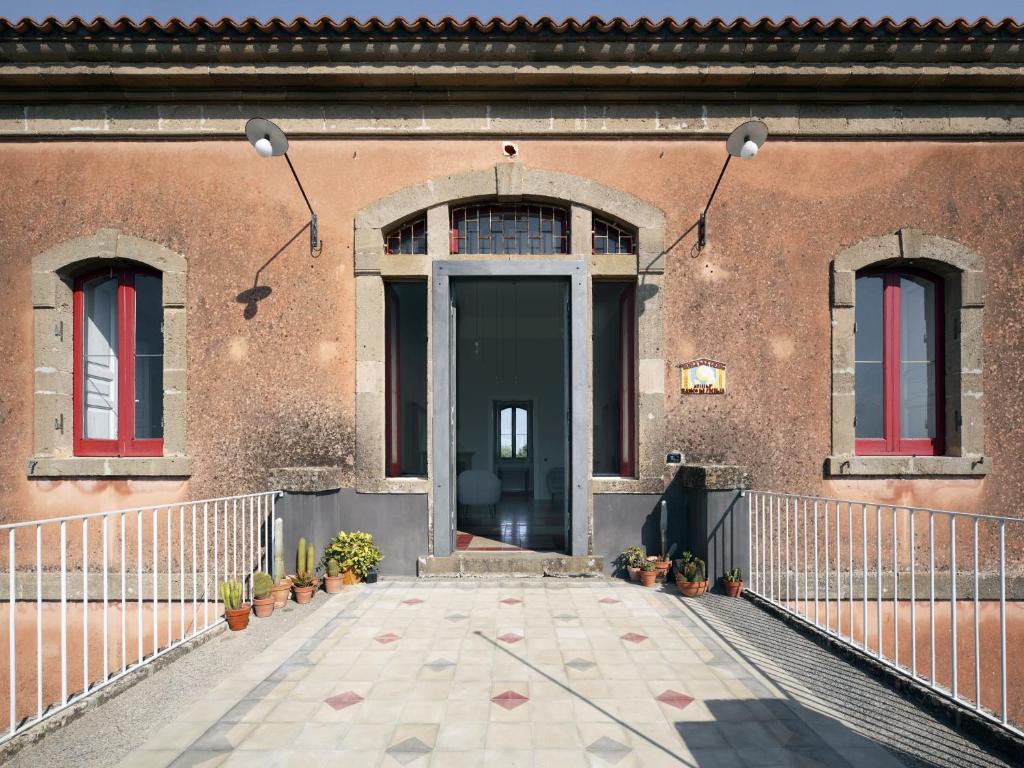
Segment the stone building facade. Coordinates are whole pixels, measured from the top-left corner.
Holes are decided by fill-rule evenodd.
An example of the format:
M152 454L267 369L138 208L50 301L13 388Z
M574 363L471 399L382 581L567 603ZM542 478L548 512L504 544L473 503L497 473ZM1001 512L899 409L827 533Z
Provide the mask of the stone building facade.
M375 532L395 573L415 573L417 559L455 550L459 459L453 456L450 287L460 279L561 280L566 286L565 462L533 473L533 486L565 481L567 520L562 553L608 557L639 538L679 473L670 452L704 478L729 473L735 485L894 504L1015 515L1022 494L1024 295L1024 29L1013 24L622 22L343 22L0 23L0 282L8 291L0 313L0 436L7 449L0 470L4 522L217 496L274 487L297 494L295 510ZM163 346L156 382L162 416L159 447L82 448L83 408L76 399L81 281L102 271L160 276L158 320ZM930 445L904 445L862 432L871 404L857 400L872 369L855 344L858 294L872 270L922 277L942 299L929 306ZM418 283L426 293L422 472L389 471L388 285ZM594 286L610 282L632 286L629 357L619 432L624 471L595 473L595 362ZM564 218L564 244L552 251L468 253L455 247L455 211L548 207ZM307 209L284 162L258 158L243 131L249 117L270 118L289 135L291 160L317 213L322 250L310 251ZM725 137L748 119L764 121L770 136L755 159L732 162L708 214L708 243L698 248L696 226L726 156ZM680 366L704 358L726 364L724 395L683 394ZM613 226L629 247L597 248L598 227ZM901 360L906 382L917 360Z

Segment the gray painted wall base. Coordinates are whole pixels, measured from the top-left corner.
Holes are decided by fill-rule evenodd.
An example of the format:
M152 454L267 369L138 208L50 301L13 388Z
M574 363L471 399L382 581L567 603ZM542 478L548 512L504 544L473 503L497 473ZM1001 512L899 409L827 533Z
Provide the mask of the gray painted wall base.
M375 545L384 553L385 558L379 567L383 575L416 575L418 559L426 555L428 537L427 526L428 519L427 498L425 494L360 494L350 488L306 493L286 491L276 504L276 515L283 520L285 569L287 573L294 573L297 543L301 536L312 542L319 558L328 542L340 531L364 531L373 535Z

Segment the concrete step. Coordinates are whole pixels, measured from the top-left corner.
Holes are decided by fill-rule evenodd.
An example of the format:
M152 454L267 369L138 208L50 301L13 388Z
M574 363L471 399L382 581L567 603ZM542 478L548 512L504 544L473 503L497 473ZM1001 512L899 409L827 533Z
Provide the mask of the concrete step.
M418 576L427 578L491 577L496 576L526 577L549 576L565 577L572 576L601 576L603 568L603 556L572 556L554 553L521 552L498 553L494 552L459 552L449 556L418 558Z

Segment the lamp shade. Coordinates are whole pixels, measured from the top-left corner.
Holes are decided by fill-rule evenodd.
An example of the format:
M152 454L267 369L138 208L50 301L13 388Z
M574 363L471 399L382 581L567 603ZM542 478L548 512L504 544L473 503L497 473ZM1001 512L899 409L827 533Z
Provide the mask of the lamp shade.
M245 132L248 139L260 156L265 157L284 155L288 149L288 141L284 132L275 123L263 118L252 118L246 123Z
M750 159L756 156L757 152L767 139L768 135L768 127L764 122L754 120L744 123L733 130L727 140L727 150L730 155L746 159Z

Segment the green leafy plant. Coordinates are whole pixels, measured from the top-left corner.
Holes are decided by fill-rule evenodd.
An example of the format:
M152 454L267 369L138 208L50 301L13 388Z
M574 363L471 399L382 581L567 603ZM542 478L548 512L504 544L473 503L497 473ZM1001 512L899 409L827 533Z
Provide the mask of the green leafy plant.
M273 580L269 574L261 571L257 571L252 574L252 592L255 599L263 600L269 596L273 585Z
M241 606L242 594L243 591L241 582L236 580L229 580L221 583L220 592L221 598L226 610L232 611L237 609Z
M619 557L619 562L623 568L640 568L646 560L646 550L640 546L629 546Z
M384 558L383 554L374 546L372 535L368 533L356 531L349 533L341 532L327 545L322 561L325 565L332 559L336 560L342 570L352 570L361 578L365 577L369 570L381 562Z
M684 553L690 556L686 559L681 558L677 563L677 570L678 578L686 582L702 582L706 580L706 563L701 559L696 557L689 553Z
M724 580L730 582L738 582L742 581L742 570L738 568L732 568L723 576Z
M648 572L656 570L654 562L645 559L639 567L641 571Z
M337 559L332 557L327 559L326 564L326 572L329 577L334 578L338 577L340 575L341 569Z
M300 538L297 549L296 568L296 573L292 580L292 586L303 588L316 585L315 570L315 549L311 544L307 546L305 538Z

